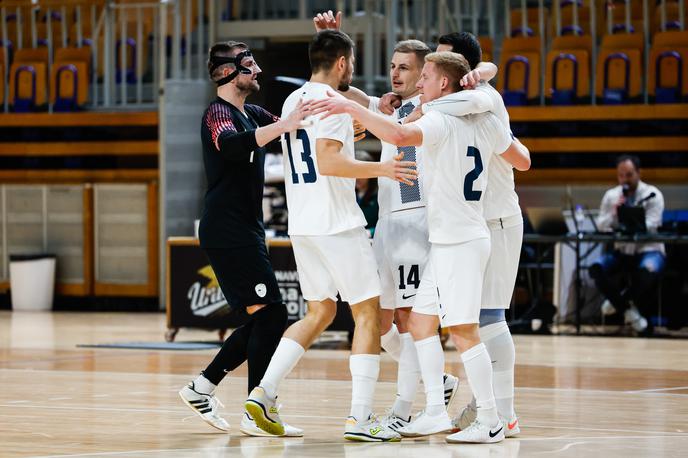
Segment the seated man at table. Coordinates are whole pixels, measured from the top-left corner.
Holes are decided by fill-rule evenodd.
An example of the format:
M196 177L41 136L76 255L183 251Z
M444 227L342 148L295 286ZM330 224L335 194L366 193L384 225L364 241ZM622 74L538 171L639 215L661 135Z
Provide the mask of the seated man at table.
M665 249L663 243L615 243L613 251L606 253L594 264L590 267L590 273L600 291L607 299L602 306L602 314L609 315L624 313L625 324L630 324L635 331L642 332L648 328L648 321L643 315L648 311L643 309L651 300L665 263ZM648 232L655 232L662 223L664 200L662 193L655 187L647 184L640 180L640 162L638 156L622 155L617 160L617 173L618 185L606 192L602 200L597 225L601 231L611 231L619 228L619 207L643 207L645 212L645 224ZM620 274L630 275L627 286L620 285L612 280Z

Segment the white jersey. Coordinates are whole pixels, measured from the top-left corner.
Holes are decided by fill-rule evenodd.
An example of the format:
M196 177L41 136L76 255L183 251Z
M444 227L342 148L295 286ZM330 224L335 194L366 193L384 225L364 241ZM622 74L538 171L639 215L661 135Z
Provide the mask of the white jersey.
M342 143L341 154L354 158L354 148L352 119L348 114L332 115L322 121L319 116L308 118L314 122L312 126L282 135L281 141L282 145L285 176L285 185L289 215L288 224L288 235L329 235L339 233L366 225L366 220L356 200L355 187L355 179L320 175L316 153L316 139L331 139ZM335 92L330 86L320 83L308 82L285 100L282 111L282 118L286 117L293 111L299 100L323 99L329 97L327 92Z
M509 116L500 93L488 83L480 83L474 91L466 90L443 97L423 105L423 112L439 111L456 116L461 116L476 113L491 112L495 114L503 125L505 130L511 134ZM515 185L512 165L499 155L491 163L488 179L488 183L484 200L484 216L488 221L512 216L521 213L518 197L515 191Z
M384 177L378 178L378 193L379 215L382 216L397 211L420 207L424 207L426 203L426 193L424 189L425 173L423 166L423 156L422 147L400 147L382 141L381 162L391 160L400 153L404 153L404 160L416 161L418 173L418 181L412 186ZM389 117L399 122L413 111L420 103L420 96L416 96L409 99L403 100L399 108ZM369 109L376 113L384 115L378 108L380 99L376 97L370 97Z
M457 117L433 111L414 123L422 129L426 169L430 171L431 179L426 187L428 194L428 219L430 242L442 244L455 244L482 238L489 238L489 232L483 214L483 201L488 179L488 169L493 155L501 154L508 148L512 140L497 117L491 113L487 113L462 117Z

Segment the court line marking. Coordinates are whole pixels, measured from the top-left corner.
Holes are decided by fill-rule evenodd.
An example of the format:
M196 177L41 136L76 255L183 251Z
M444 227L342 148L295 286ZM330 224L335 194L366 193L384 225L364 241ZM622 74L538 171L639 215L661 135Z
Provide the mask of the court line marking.
M285 448L283 443L272 445L243 445L216 447L198 448L166 449L160 449L138 450L84 453L67 455L48 455L33 457L36 458L73 458L91 456L114 456L132 454L170 453L195 452L201 451L204 452L219 450L230 450L256 448L256 449ZM622 440L635 439L661 439L673 436L658 435L656 436L609 436L587 437L562 437L540 438L528 438L510 439L510 440L535 442L571 440L586 441ZM332 445L344 447L349 446L353 447L357 444L348 444L340 442L326 442L294 444L289 447L311 448ZM405 447L414 448L427 448L435 445L438 447L449 446L443 443L431 444L419 444L411 442L405 445ZM290 438L285 438L284 442L289 443ZM577 444L572 443L568 446Z
M635 390L626 391L626 393L637 394L650 393L654 393L671 391L684 390L688 390L688 386L682 386L680 387L658 388L653 389Z
M59 410L105 411L116 412L135 412L156 413L160 414L169 413L185 413L189 410L181 407L168 409L144 408L108 407L84 406L56 406L36 404L22 405L22 408L29 408ZM672 431L654 431L619 429L596 428L567 426L544 425L524 423L524 428L545 429L557 429L579 431L586 431L616 433L623 433L640 434L644 433L655 434L662 434L666 437L675 437L688 438L688 433ZM339 416L307 415L298 414L285 415L285 418L318 419L324 419L340 421L345 417ZM223 415L231 417L241 417L244 413L224 412ZM5 407L14 407L14 404L0 404L0 408Z

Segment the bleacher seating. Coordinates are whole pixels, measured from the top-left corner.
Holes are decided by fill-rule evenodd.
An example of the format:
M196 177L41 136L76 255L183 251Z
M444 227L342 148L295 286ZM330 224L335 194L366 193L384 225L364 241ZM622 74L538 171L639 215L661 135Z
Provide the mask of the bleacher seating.
M52 65L50 83L50 98L55 111L74 111L84 106L88 98L89 78L89 69L91 57L90 52L90 48L86 47L80 48L62 48L57 50L55 57L55 61Z
M635 34L623 34L607 35L603 37L597 61L596 93L603 104L616 104L627 103L638 100L641 94L642 56L644 44L643 34Z
M649 93L656 103L675 103L680 102L688 96L688 31L667 31L657 33L654 37L650 55L648 73L648 87Z
M590 61L592 46L592 39L590 35L579 36L572 35L555 37L552 43L552 49L547 55L545 86L547 101L556 105L569 105L585 101L590 95Z
M15 111L21 112L30 111L43 108L47 103L47 82L48 48L36 48L34 49L21 49L16 51L13 62L10 67L9 78L10 95L9 102Z
M499 81L499 88L507 105L524 105L534 102L540 94L540 64L541 42L539 37L514 37L505 39L502 43L502 55L500 61L500 68L503 76Z

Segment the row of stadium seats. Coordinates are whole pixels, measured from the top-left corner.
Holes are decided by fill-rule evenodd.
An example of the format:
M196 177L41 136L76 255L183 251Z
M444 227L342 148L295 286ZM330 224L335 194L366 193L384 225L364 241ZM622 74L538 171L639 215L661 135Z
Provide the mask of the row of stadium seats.
M611 24L611 33L640 33L644 31L643 14L643 0L633 0L629 2L630 28L626 21L626 7L624 1L602 1L598 0L596 12L596 33L600 36L608 33ZM578 0L560 0L560 35L591 35L591 9L588 1ZM524 16L523 9L519 8L510 11L511 36L539 36L542 32L547 36L551 37L556 35L556 13L545 8L544 15L546 30L540 32L539 17L539 11L537 7L532 7L525 10L525 29L523 20ZM681 23L679 3L675 0L666 1L663 14L660 3L649 0L648 5L649 30L651 34L661 31L680 29ZM683 25L688 17L688 7L684 12ZM573 3L577 3L577 8L573 8Z
M84 105L88 99L89 81L89 68L91 64L90 48L65 48L57 49L48 79L48 48L20 49L15 54L13 62L9 64L9 103L17 113L38 110L46 106L48 98L53 105L55 111L73 111ZM4 103L5 85L4 79L0 77L0 103ZM4 59L4 54L0 52L0 74L4 74L6 63Z
M688 99L688 31L666 31L655 33L649 53L649 66L644 70L644 36L639 33L623 33L603 36L597 53L595 94L601 104L618 104L639 102L642 94L642 74L646 74L647 87L651 100L657 103L678 103ZM548 103L559 105L567 105L590 102L592 82L591 61L593 43L590 35L566 35L553 38L550 51L546 53L544 94ZM498 86L508 105L525 105L539 102L542 48L541 39L537 37L519 37L504 38L500 63L501 75Z

